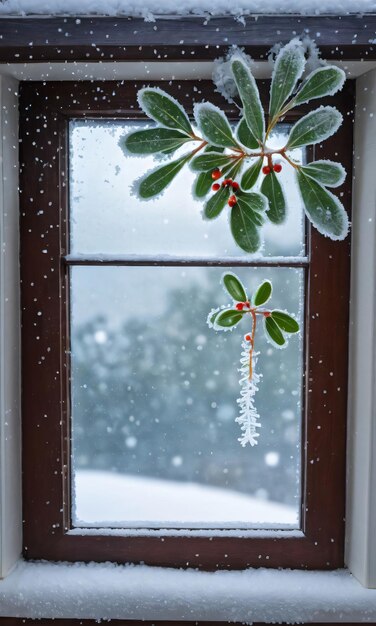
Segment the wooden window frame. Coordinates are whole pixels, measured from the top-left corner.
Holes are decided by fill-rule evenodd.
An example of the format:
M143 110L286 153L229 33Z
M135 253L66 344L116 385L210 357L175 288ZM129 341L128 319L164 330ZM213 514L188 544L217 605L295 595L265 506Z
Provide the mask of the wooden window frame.
M151 531L143 535L131 531L102 535L93 530L84 535L72 534L70 519L69 469L70 458L68 389L69 379L67 310L69 305L67 252L68 230L67 128L69 117L140 117L136 103L136 92L143 84L127 83L50 82L22 84L20 101L21 173L21 260L22 354L23 466L24 558L75 561L141 562L152 565L207 569L255 567L333 569L343 566L348 339L348 320L350 261L350 238L336 243L309 229L309 269L306 282L305 388L304 397L302 480L302 530L282 531L267 530L243 531L242 536L234 536L234 530L225 530L210 537L195 531ZM353 82L348 80L343 91L329 99L344 115L344 123L333 139L315 147L315 158L340 159L348 171L346 182L340 189L342 200L350 215L351 197ZM184 90L173 84L165 87L185 104L183 94L194 100L197 81L184 81ZM201 81L203 96L224 107L223 100L208 81ZM261 82L261 91L264 102L268 89L267 80ZM301 114L310 109L303 105Z

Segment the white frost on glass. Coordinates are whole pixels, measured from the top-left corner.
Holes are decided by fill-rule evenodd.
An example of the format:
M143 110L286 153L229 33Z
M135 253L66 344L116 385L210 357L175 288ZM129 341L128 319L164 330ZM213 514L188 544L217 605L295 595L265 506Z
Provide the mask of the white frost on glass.
M0 15L30 15L34 14L49 15L98 15L143 17L146 21L152 21L157 15L204 15L208 16L227 15L238 17L259 14L288 14L315 15L326 14L371 13L376 11L376 0L291 0L287 3L280 0L253 0L250 6L249 0L235 0L230 3L226 0L218 0L214 3L210 0L180 0L177 4L175 0L128 0L5 0L0 5Z
M241 362L241 366L240 370L241 376L239 383L241 386L240 398L236 401L239 405L240 415L234 420L240 424L242 435L237 439L243 447L248 443L252 446L257 445L257 441L259 434L256 429L260 427L261 423L259 422L260 416L255 405L255 396L258 390L258 385L262 376L256 372L257 358L259 353L253 353L252 358L252 374L251 379L249 373L249 361L250 357L249 353L250 347L249 343L243 341L242 345Z

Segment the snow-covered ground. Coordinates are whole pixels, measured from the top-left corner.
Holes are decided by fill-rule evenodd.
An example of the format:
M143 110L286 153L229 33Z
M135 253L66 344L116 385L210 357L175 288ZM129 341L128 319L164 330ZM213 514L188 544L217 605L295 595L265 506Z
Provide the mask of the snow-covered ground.
M312 15L327 14L363 13L376 11L376 0L291 0L287 3L279 0L236 0L230 3L226 0L178 0L120 0L4 0L0 5L0 15L7 15L11 14L28 15L36 14L45 15L124 15L147 18L152 21L154 15L188 15L223 15L246 16L252 14L274 14L278 13Z
M124 522L136 526L137 522L152 525L162 522L164 527L171 526L175 522L182 526L188 524L221 525L221 523L240 523L243 527L250 524L260 525L275 524L298 526L296 508L274 502L259 499L228 489L206 486L198 484L127 475L93 470L80 470L75 473L75 498L76 502L75 525L99 525L124 526Z

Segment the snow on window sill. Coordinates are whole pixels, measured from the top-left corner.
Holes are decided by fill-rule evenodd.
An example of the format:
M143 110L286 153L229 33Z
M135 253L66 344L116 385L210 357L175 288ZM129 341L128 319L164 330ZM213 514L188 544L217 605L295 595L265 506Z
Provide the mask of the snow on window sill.
M376 589L365 589L346 569L331 572L259 569L240 571L201 572L193 570L179 570L133 565L34 562L19 561L12 573L0 583L0 617L57 618L188 620L238 621L247 623L258 622L337 622L376 621Z

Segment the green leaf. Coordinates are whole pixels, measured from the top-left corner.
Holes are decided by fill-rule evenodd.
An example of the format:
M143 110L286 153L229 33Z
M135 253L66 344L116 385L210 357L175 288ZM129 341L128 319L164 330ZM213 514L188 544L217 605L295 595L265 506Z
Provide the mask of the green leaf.
M269 280L265 280L258 288L255 293L253 298L253 302L255 306L260 306L266 303L270 299L272 292L272 285Z
M277 324L279 328L288 333L295 333L299 331L299 325L297 321L291 316L283 311L275 310L271 312L271 316Z
M260 227L264 224L267 206L267 202L265 198L260 194L256 192L247 193L242 191L238 191L237 196L237 204L241 210L246 211L249 219L253 222L255 226Z
M272 223L277 224L281 224L285 220L286 214L286 207L284 194L280 183L274 171L273 170L263 178L261 186L261 193L265 195L269 202L269 209L267 213L267 216Z
M211 171L217 168L220 168L224 165L231 164L233 160L232 156L219 154L216 152L208 152L198 156L192 159L190 166L193 171Z
M246 147L250 149L254 149L259 148L259 144L257 140L250 130L244 117L239 123L237 127L236 134L240 142Z
M286 343L285 339L279 327L275 321L270 317L264 317L264 327L266 334L268 340L280 347Z
M339 187L344 181L346 176L346 172L342 164L327 160L320 160L318 161L312 162L307 165L301 167L301 171L326 186L333 187Z
M297 82L302 75L305 65L304 50L301 41L293 40L282 48L276 58L272 78L270 94L270 103L269 110L270 118L274 119L282 109L284 104L293 92Z
M259 232L259 228L262 224L264 220L265 200L261 194L255 193L244 194L237 194L237 204L232 208L230 220L231 230L234 238L239 247L247 252L252 253L256 252L259 248L261 242Z
M251 165L244 173L241 180L241 185L244 190L247 190L253 187L257 181L262 167L263 160L264 159L260 158Z
M342 115L336 108L329 106L323 106L309 113L300 119L293 127L290 133L286 148L290 149L311 144L315 144L325 140L336 132L342 123Z
M175 130L163 128L154 128L134 132L129 134L125 139L124 145L125 151L134 154L150 154L172 150L174 150L191 140L185 135Z
M200 103L195 105L195 118L205 140L214 146L231 148L237 145L236 141L233 137L230 125L224 113L217 107L209 103Z
M158 88L145 88L138 91L138 101L140 106L145 113L164 127L171 128L175 130L180 130L189 135L193 135L193 131L187 115L180 103L165 92Z
M235 81L243 106L243 111L246 122L251 133L258 141L262 142L264 138L265 126L264 113L255 79L247 66L239 59L232 60L231 68Z
M227 202L230 195L230 188L222 187L211 196L205 205L204 210L204 216L208 219L213 219L217 217L221 213L225 206Z
M244 287L241 282L235 274L231 273L226 273L223 277L223 282L224 286L229 294L235 301L240 302L247 302L247 296Z
M186 155L161 167L159 167L142 179L139 185L138 192L141 199L149 199L159 194L168 186L183 167L189 158L190 157Z
M211 177L211 172L201 172L198 176L195 182L193 190L194 195L198 198L202 198L206 196L209 192L212 186L213 182L212 175Z
M232 310L228 309L230 310L225 310L218 315L215 320L215 325L225 327L231 327L235 325L242 319L243 315L242 313L236 310Z
M326 189L319 183L301 171L297 171L297 177L298 183L303 202L305 206L305 210L310 220L320 233L329 237L334 240L341 240L345 238L347 234L349 225L346 211L338 198Z
M324 66L313 71L302 84L298 92L293 99L294 107L320 97L333 95L342 88L346 78L345 72L340 68L333 66Z
M207 320L209 327L212 327L214 324L217 316L222 309L218 308L216 309L212 309L209 314Z

